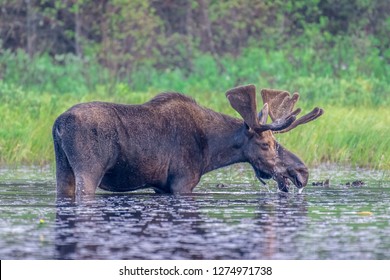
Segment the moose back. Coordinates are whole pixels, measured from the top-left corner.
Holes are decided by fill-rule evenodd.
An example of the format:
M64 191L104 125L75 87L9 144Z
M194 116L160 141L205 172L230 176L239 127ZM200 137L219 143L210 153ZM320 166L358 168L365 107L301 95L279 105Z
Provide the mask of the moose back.
M298 93L291 96L288 92L273 90L261 90L264 106L258 115L256 107L256 90L254 85L246 85L229 90L226 95L231 105L242 117L241 119L222 114L200 106L191 98L177 93L163 93L141 105L128 105L100 102L92 102L75 105L57 118L52 129L54 143L56 164L57 196L75 197L73 196L93 195L98 187L108 191L119 192L129 191L145 188L152 188L158 193L171 193L176 194L191 193L203 174L221 167L240 162L248 162L253 168L258 179L275 179L280 190L288 191L289 180L301 190L308 182L308 170L302 161L295 155L284 148L275 140L273 133L282 133L318 117L323 113L322 109L316 108L308 114L296 120L301 109L293 110L294 105L298 99ZM268 115L272 118L272 123L267 124Z

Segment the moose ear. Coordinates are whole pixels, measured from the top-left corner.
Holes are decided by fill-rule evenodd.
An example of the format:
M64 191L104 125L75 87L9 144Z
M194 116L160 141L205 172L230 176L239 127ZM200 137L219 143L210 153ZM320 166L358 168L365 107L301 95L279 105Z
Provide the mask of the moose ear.
M256 108L256 89L254 85L245 85L247 86L242 86L231 89L225 93L232 107L240 114L244 121L248 126L249 128L256 129L259 125L257 117Z

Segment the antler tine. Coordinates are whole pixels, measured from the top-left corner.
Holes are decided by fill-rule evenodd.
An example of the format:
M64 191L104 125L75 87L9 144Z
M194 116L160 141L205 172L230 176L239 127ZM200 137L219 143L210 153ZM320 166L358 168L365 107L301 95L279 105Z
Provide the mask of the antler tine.
M274 121L285 118L291 114L293 110L295 105L299 98L299 93L294 93L290 98L290 93L286 91L277 90L269 89L262 89L261 94L264 104L268 102L269 108L269 114L273 122ZM293 112L296 116L299 112L294 111Z
M270 124L262 124L260 127L256 128L255 129L256 132L260 133L264 131L270 130L274 132L281 131L287 129L288 129L289 126L293 124L293 123L296 119L296 116L292 114L291 114L285 118L274 121Z
M276 132L279 133L284 133L289 131L293 129L299 125L307 123L314 120L319 117L324 113L324 110L320 108L316 107L309 113L301 117L297 120L292 123L291 125L284 129Z
M320 108L315 108L309 113L303 116L296 120L295 121L295 117L302 111L299 108L294 111L293 110L296 103L299 99L299 93L294 93L291 97L289 92L285 91L268 89L261 90L261 95L264 103L268 103L269 107L269 114L271 118L274 123L278 123L278 121L288 120L292 120L288 118L294 117L294 121L291 122L289 126L282 128L284 129L274 130L274 132L279 133L284 133L291 130L299 125L312 121L321 116L324 112L324 110Z

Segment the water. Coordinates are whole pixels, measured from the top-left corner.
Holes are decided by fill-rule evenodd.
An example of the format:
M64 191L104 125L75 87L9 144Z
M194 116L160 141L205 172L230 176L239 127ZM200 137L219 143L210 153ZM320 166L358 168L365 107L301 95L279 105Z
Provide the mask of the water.
M205 175L192 196L158 195L148 191L120 194L115 194L99 191L95 199L76 204L66 200L56 202L53 172L49 169L40 170L28 169L10 170L0 168L0 259L390 259L390 180L387 172L353 169L335 166L323 166L312 170L309 185L300 196L295 192L285 194L277 192L275 184L263 186L256 180L247 165L238 165ZM330 178L329 186L312 186L313 182L321 182ZM363 185L352 186L352 182L361 181Z

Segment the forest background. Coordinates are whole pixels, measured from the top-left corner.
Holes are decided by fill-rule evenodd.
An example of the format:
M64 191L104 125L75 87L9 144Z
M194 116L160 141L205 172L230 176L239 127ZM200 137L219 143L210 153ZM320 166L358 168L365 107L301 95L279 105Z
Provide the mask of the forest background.
M307 110L314 106L325 108L325 114L318 120L277 137L282 144L299 155L309 164L335 163L390 170L390 6L387 0L314 0L310 1L296 0L228 0L224 1L206 0L16 0L0 0L0 165L43 165L55 163L50 129L56 117L73 104L94 100L127 103L142 103L160 92L177 91L194 97L200 104L220 112L238 116L229 105L224 94L226 90L238 85L253 83L259 88L277 88L301 93L300 106Z

